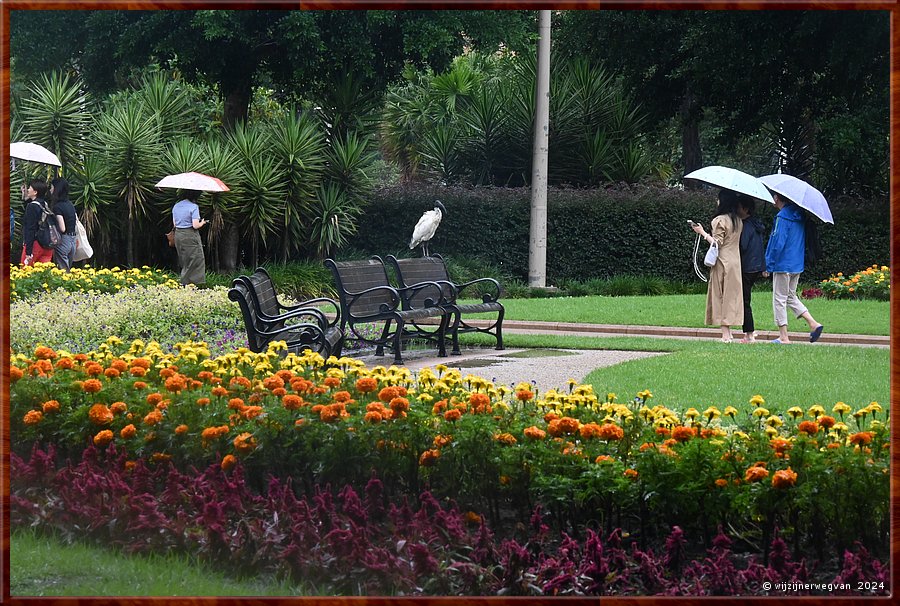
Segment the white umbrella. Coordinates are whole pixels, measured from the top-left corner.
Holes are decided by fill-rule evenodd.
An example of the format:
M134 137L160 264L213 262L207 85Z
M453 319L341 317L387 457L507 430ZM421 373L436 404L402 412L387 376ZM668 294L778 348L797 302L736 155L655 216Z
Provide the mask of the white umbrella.
M166 176L155 185L160 188L170 188L185 189L212 192L223 192L230 191L230 188L217 178L207 175L195 172L189 172Z
M751 175L732 168L712 165L702 168L685 175L684 179L692 179L725 189L748 195L761 200L774 203L772 196L760 180Z
M793 176L785 174L771 174L759 178L768 188L805 209L826 223L834 224L833 217L824 195L814 187L805 181Z
M53 153L40 145L24 142L16 142L10 144L10 157L22 160L57 166L62 166L59 158Z

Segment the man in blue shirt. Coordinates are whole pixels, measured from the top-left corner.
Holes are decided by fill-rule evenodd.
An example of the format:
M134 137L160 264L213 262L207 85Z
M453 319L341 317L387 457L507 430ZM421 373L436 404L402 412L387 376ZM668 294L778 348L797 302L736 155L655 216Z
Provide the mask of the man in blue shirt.
M796 204L772 191L776 206L779 210L766 249L766 269L773 277L773 310L775 322L779 329L780 336L772 342L777 343L789 343L787 309L790 308L797 318L802 318L808 323L810 330L810 342L817 342L823 330L823 326L814 319L796 293L800 275L804 271L805 251L805 223L807 219L803 212Z

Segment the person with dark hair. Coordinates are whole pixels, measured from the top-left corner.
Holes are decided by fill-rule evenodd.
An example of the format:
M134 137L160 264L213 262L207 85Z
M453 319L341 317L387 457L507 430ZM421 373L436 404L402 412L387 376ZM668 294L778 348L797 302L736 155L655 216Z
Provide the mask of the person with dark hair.
M175 231L175 246L181 268L180 284L205 284L205 259L201 239L198 230L209 222L205 219L201 219L199 215L199 207L197 203L201 192L194 190L183 190L183 199L173 206L172 214Z
M47 191L47 183L41 179L33 179L29 184L26 190L26 197L23 215L23 249L21 259L22 265L33 265L39 262L48 263L52 261L53 253L53 248L44 248L37 240L38 230L45 210L49 210L45 198Z
M756 202L754 198L740 194L738 202L738 216L744 221L739 244L741 258L742 285L744 312L744 318L742 327L743 333L742 343L751 343L756 342L756 334L751 302L752 287L764 273L765 267L764 225L755 214Z
M699 234L711 245L716 244L718 248L718 258L709 275L705 324L720 326L722 331L722 341L728 343L733 340L731 326L742 324L744 315L741 274L741 262L739 245L743 224L738 214L738 193L722 188L719 193L717 211L711 222L711 234L707 233L700 223L692 224L692 229Z
M766 250L765 259L766 270L773 276L773 311L775 322L779 329L779 337L772 343L789 343L787 309L791 310L797 318L803 318L808 324L810 331L809 342L816 342L822 334L823 325L816 321L796 293L800 275L805 269L806 228L805 223L808 219L799 206L773 191L772 194L778 210Z
M54 250L53 261L58 267L66 271L70 271L73 263L72 259L76 248L76 211L74 205L69 199L69 185L66 179L59 177L52 181L50 190L51 194L52 208L60 233L60 239Z

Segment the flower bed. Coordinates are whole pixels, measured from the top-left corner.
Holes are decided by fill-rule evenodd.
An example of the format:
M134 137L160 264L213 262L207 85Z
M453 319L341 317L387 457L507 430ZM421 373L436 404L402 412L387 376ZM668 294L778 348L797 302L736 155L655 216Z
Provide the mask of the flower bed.
M89 267L72 269L71 272L65 272L52 263L36 263L32 266L10 265L10 298L12 302L29 299L41 293L62 289L67 292L80 293L114 293L126 288L141 286L162 285L168 288L178 288L179 284L170 273L146 267L123 270L117 267L97 269Z
M173 353L139 341L128 344L112 337L95 351L73 355L38 346L32 354L14 354L11 366L11 431L13 451L23 457L34 443L54 446L64 457L77 458L86 446L123 453L125 467L174 465L179 470L215 465L226 472L242 467L254 492L265 493L267 477L293 478L298 492L312 498L322 487L350 485L360 491L372 477L379 478L388 499L415 498L424 489L490 521L495 532L505 537L540 504L554 530L598 528L608 535L617 528L643 546L660 545L677 525L691 545L711 547L718 526L735 529L742 549L765 554L778 529L793 551L833 560L857 542L880 555L887 547L889 502L887 417L876 402L853 410L846 404L769 411L759 395L744 414L731 407L678 412L653 404L648 389L622 404L614 393L598 398L589 386L570 384L568 388L539 394L523 383L511 390L439 365L414 375L404 368L366 367L352 358L324 360L316 354L281 356L278 343L262 355L244 349L212 359L204 343L181 343Z
M848 278L840 272L821 282L821 287L826 297L838 299L873 299L885 301L890 300L890 267L876 264L854 274Z
M261 494L248 486L241 463L225 473L218 464L183 474L167 463L133 462L113 445L104 448L88 447L76 463L58 468L55 453L35 448L27 458L11 455L11 520L14 526L35 526L54 529L65 538L89 539L137 553L176 552L189 554L221 570L243 575L265 573L286 576L318 589L320 595L721 595L888 595L890 570L858 545L844 553L841 567L826 572L793 557L785 540L775 537L767 548L767 564L735 552L734 540L720 531L702 557L690 557L685 532L675 526L658 551L627 543L619 528L606 535L589 529L582 536L551 532L538 508L508 539L497 538L483 517L437 500L430 492L420 494L416 507L407 500L389 502L383 482L371 478L361 494L348 485L336 493L327 489L297 498L289 480L272 479Z

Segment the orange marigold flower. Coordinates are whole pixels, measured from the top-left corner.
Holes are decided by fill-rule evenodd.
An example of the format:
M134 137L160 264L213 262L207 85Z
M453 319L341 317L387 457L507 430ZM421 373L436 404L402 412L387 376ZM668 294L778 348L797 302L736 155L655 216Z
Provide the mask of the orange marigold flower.
M263 381L263 386L269 390L273 390L279 388L284 388L285 382L281 377L277 376L268 376Z
M334 377L326 377L323 382L324 386L330 388L334 388L338 387L341 383L341 379Z
M378 394L378 399L384 402L389 402L395 398L400 396L398 387L394 386L389 386L381 389Z
M245 404L243 399L239 398L233 398L228 401L228 409L238 410L244 407Z
M117 401L110 405L110 409L113 414L120 414L126 412L127 408L127 404L121 401Z
M566 434L573 434L577 432L582 424L578 420L570 417L563 417L558 420L561 431Z
M213 378L215 376L209 371L202 371L197 374L197 378L203 381L208 381L208 380Z
M108 406L101 404L94 404L89 410L88 417L91 422L96 425L107 425L113 421L113 413Z
M132 424L128 424L120 430L120 437L123 439L130 439L136 435L136 427Z
M792 448L791 442L785 439L781 438L775 438L770 441L770 446L774 449L776 453L783 454L788 450Z
M229 384L233 386L239 386L248 389L252 386L251 381L246 377L240 376L236 376L231 378Z
M208 427L202 430L201 435L202 441L207 442L216 439L226 434L229 428L226 424L222 426L218 426Z
M639 450L640 452L644 452L646 450L651 449L656 447L655 443L651 442L645 442L640 445Z
M154 406L163 400L162 394L157 392L146 395L146 402L152 406Z
M92 361L85 364L84 368L84 372L90 376L95 376L100 375L103 371L103 366L96 362Z
M494 439L498 442L504 445L510 446L516 444L517 442L516 438L512 434L508 433L501 433L494 436Z
M753 482L761 480L769 476L769 471L764 467L754 465L748 468L745 473L745 480L748 482Z
M860 445L867 445L871 443L874 437L874 432L863 431L865 432L859 432L854 434L849 437L849 443L859 446Z
M728 481L725 479L720 478L715 480L715 485L718 487L725 487L728 485Z
M833 417L825 415L821 415L817 420L819 424L823 429L828 430L836 424L836 420Z
M227 472L234 468L237 462L237 458L233 455L229 454L224 456L221 462L220 466L223 472Z
M827 446L828 449L837 449L841 447L841 444L837 442L832 442L834 443L829 443Z
M33 425L37 424L41 422L43 418L43 412L35 410L31 410L26 413L23 418L23 422L27 425Z
M560 418L560 415L556 412L554 411L550 411L544 415L543 419L546 423L550 423L552 421Z
M211 394L216 397L222 397L228 395L229 391L225 388L220 386L216 386L211 390Z
M697 435L696 429L692 427L682 426L678 426L672 429L672 436L676 441L681 442L685 442L689 440Z
M175 434L177 435L181 435L187 433L189 429L188 425L184 424L179 424L175 429Z
M160 370L159 373L160 377L164 378L168 378L175 375L177 371L177 367L173 366L168 367Z
M150 426L155 425L162 421L163 415L161 411L157 410L151 410L143 419L143 424Z
M670 434L670 430L666 427L665 427L660 426L655 428L655 434L661 436L666 436Z
M383 421L383 417L381 413L377 411L368 411L364 416L364 420L366 423L377 424L381 423Z
M533 391L527 390L518 390L516 394L517 399L521 401L530 401L534 396Z
M437 449L429 449L422 453L419 459L419 465L427 467L433 465L440 456L440 451Z
M797 473L790 468L779 470L775 472L772 478L772 486L778 489L791 487L796 483L797 477Z
M482 519L480 515L472 511L467 511L465 515L465 519L466 523L471 524L480 524Z
M171 460L171 455L164 453L159 452L155 452L151 457L151 461L155 463L160 463L165 462Z
M547 433L554 437L558 437L562 435L563 431L560 423L560 419L554 418L549 421L547 429Z
M151 360L144 358L136 358L131 361L131 365L134 366L141 367L145 369L149 369L152 364Z
M147 388L148 387L147 383L146 383L142 381L137 381L133 384L133 388L137 390L142 390Z
M405 410L401 410L397 409L399 410L391 410L390 414L390 418L395 419L400 419L405 418L407 417L407 413Z
M210 404L210 399L208 398L198 398L195 403L199 406L206 406Z
M244 454L250 452L256 448L257 443L255 438L248 432L243 432L236 437L233 441L233 444L237 452Z
M272 394L277 397L282 397L286 395L287 394L287 390L285 388L281 387L280 388L276 388L272 390Z
M80 354L75 354L74 359L78 362L83 363L88 359L87 355L83 353L78 353Z
M10 365L10 376L11 382L15 382L19 380L24 376L24 372L18 366Z
M296 377L290 380L290 385L292 389L296 392L301 393L305 393L310 391L313 387L313 383L310 381L301 377Z
M44 346L40 346L35 349L34 356L37 359L54 359L57 357L57 353L52 349L48 347Z
M437 448L441 448L449 444L453 441L453 435L445 435L439 434L434 437L433 442L433 446Z
M339 412L334 409L330 407L323 406L320 410L320 419L324 422L333 422L338 420L341 416Z
M128 368L128 364L123 360L119 359L115 359L110 363L110 367L115 369L120 372L124 372Z
M372 377L362 377L357 380L355 386L358 391L362 393L369 393L375 391L378 385L378 381Z
M639 473L635 470L630 468L624 470L623 475L628 478L633 480L637 478Z
M56 367L60 369L70 369L74 368L74 361L70 358L60 358L55 364Z
M485 394L478 392L471 394L469 398L469 404L477 410L480 408L486 408L490 403L490 398Z
M263 410L262 406L247 406L240 410L240 417L246 420L251 420L262 414Z
M455 421L461 418L461 412L457 409L452 409L444 412L444 419L448 421Z
M583 424L579 430L581 437L586 440L596 438L600 436L600 425L594 422Z
M813 436L817 434L819 430L819 424L815 421L806 420L799 423L797 428L799 433L806 433L811 436Z
M282 397L282 404L285 409L290 410L296 410L303 406L305 402L302 397L293 394L289 394Z
M336 402L343 403L348 403L352 401L352 395L347 391L342 390L334 393L332 397Z
M60 403L56 400L50 400L42 403L42 410L44 414L53 413L59 412L60 408Z
M543 430L535 426L531 426L526 428L523 432L526 438L533 440L543 440L546 436L546 432Z
M102 388L102 384L99 380L95 379L89 379L84 381L82 385L83 390L88 393L95 393L99 392Z
M114 437L113 432L109 429L98 432L93 438L93 442L95 446L100 447L104 447L111 443Z
M131 472L136 466L136 462L134 461L126 461L123 466L124 470L127 472Z
M608 455L600 455L596 457L594 462L598 464L603 463L609 462L613 462L614 461L613 457L612 457Z
M624 430L616 424L610 423L604 423L599 429L599 437L604 440L611 441L616 441L621 440L624 436Z
M170 377L165 380L165 388L169 391L176 393L182 391L187 387L186 382L184 377L180 375L175 375Z
M394 412L401 411L408 411L410 406L408 399L401 397L397 397L390 400L390 407Z

